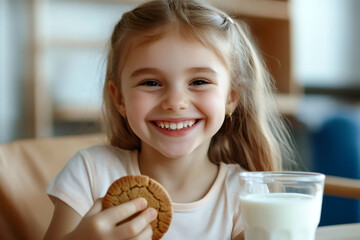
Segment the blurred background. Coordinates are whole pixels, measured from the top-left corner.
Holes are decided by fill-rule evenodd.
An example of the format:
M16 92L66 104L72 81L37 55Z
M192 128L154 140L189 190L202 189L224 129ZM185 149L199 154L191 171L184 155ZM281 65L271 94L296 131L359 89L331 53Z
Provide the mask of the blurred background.
M209 0L216 6L246 21L252 31L275 81L279 109L288 121L293 134L297 152L297 169L320 172L333 175L360 179L360 14L360 0ZM120 18L123 13L133 8L143 1L99 0L0 0L0 144L20 139L84 134L101 132L101 117L100 113L106 57L107 41L114 25ZM324 207L334 206L334 211L328 211L322 216L321 225L360 221L360 202L355 200L326 197ZM346 207L336 211L340 204Z

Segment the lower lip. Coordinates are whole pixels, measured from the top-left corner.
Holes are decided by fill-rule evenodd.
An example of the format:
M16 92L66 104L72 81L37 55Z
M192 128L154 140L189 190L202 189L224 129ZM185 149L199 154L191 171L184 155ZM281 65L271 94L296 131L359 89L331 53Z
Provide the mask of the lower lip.
M164 129L160 127L159 127L154 123L152 123L156 128L159 131L163 134L167 136L174 137L180 137L184 136L196 126L199 122L198 120L195 124L190 127L179 129L181 130L170 130Z

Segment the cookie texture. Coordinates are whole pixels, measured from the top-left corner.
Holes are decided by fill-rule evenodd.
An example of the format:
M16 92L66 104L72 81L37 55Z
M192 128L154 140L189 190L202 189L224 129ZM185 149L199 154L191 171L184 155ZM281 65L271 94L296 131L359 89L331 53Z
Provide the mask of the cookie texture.
M147 176L141 175L130 175L121 178L112 183L107 192L103 200L102 204L103 210L120 204L136 198L142 197L146 199L148 203L148 207L152 207L158 211L157 219L151 222L151 224L153 231L153 235L152 240L157 240L161 238L167 231L170 226L172 218L172 206L170 197L166 190L159 183L152 179Z

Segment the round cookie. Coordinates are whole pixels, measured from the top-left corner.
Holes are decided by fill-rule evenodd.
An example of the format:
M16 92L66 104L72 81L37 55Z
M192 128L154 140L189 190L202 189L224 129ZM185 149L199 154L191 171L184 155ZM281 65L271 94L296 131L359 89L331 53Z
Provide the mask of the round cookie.
M152 240L157 240L161 238L165 233L168 229L170 225L172 217L172 206L170 197L166 190L159 183L152 179L147 176L141 175L130 175L121 178L112 183L107 192L103 200L102 204L103 210L120 204L136 198L142 197L146 199L148 203L148 207L152 207L158 211L157 219L151 222L151 224L153 231L153 235Z

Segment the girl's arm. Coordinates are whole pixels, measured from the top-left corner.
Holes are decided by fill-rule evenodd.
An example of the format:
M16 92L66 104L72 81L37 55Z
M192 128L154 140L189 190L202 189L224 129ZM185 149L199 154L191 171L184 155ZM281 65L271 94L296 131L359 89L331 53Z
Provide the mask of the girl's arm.
M244 236L244 232L242 232L232 240L244 240L245 239Z
M74 239L116 239L126 239L136 237L143 239L151 239L152 235L152 229L150 225L150 222L155 219L157 214L155 210L151 208L146 209L147 205L146 200L142 198L139 198L117 206L101 211L101 203L102 199L98 199L90 210L83 218L74 210L70 206L58 199L53 200L55 208L52 220L45 236L43 240L52 239L50 240L63 239L69 240ZM128 220L128 218L141 211L143 212L136 217Z
M52 198L55 207L52 219L50 225L44 238L44 240L49 239L59 239L65 235L66 234L74 230L75 226L76 226L80 223L81 219L82 219L80 215L68 205L62 201L56 198Z

